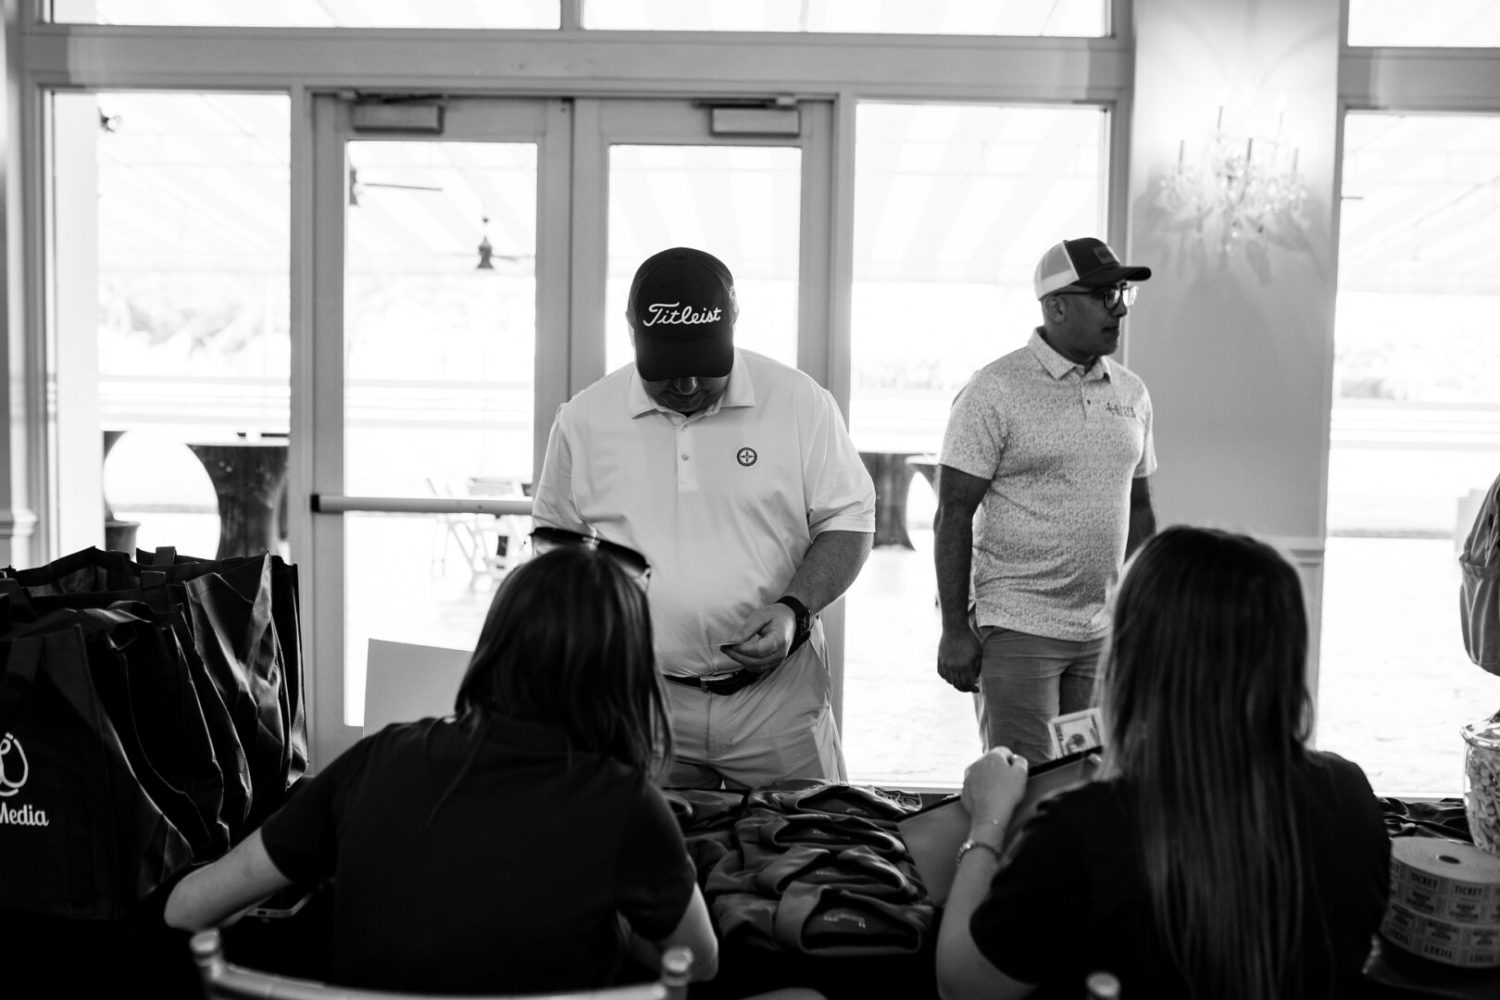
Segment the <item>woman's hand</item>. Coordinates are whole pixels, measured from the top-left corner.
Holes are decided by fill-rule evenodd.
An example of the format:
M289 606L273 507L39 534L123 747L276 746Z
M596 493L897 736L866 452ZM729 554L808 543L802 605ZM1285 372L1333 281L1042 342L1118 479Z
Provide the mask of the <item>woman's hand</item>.
M1028 776L1027 760L1005 747L995 747L966 768L961 798L975 829L994 826L1003 831L1016 807L1024 795Z
M995 966L979 949L971 933L971 917L987 895L999 865L1006 827L1025 790L1028 773L1027 761L1002 746L986 753L965 770L962 800L971 817L970 840L990 849L986 850L963 850L940 924L935 966L939 996L944 1000L1011 1000L1029 995L1037 987L1011 978Z

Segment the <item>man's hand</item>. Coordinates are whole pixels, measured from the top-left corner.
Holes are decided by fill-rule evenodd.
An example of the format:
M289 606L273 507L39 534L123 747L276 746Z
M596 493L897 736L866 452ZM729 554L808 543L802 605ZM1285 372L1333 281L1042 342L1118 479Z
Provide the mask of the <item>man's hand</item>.
M958 690L964 692L974 692L978 690L978 679L980 671L982 647L979 639L970 628L965 627L960 630L944 630L940 639L937 664L937 671L942 678Z
M747 616L737 634L747 637L723 648L726 654L743 668L753 673L762 673L779 665L788 655L795 632L796 616L790 608L781 604L772 604L758 608Z

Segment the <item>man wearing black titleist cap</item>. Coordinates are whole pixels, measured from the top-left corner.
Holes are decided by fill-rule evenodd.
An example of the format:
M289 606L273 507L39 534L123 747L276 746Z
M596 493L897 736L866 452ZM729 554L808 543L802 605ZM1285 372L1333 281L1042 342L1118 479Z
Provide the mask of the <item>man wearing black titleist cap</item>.
M1123 264L1106 244L1095 238L1065 239L1044 253L1032 278L1043 319L1025 347L1005 355L975 373L953 403L940 457L934 553L943 623L936 664L940 677L961 691L974 692L983 746L1007 746L1035 763L1052 757L1047 725L1050 718L1089 707L1106 624L1105 598L1127 554L1155 531L1147 478L1155 469L1151 400L1142 379L1107 357L1119 348L1125 316L1150 268Z
M848 589L869 554L874 531L874 489L831 395L803 373L733 344L738 307L732 275L722 261L700 250L678 247L654 255L640 266L631 285L626 309L636 361L594 383L561 407L552 428L532 514L538 525L582 532L641 551L652 566L649 590L657 663L666 677L676 756L663 771L663 783L681 787L756 787L781 778L844 779L844 766L832 710L825 647L818 612Z

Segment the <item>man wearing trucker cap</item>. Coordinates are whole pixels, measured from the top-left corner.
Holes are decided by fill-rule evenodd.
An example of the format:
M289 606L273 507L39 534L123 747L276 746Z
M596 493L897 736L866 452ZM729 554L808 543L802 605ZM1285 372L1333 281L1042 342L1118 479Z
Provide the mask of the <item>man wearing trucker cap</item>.
M1050 718L1089 707L1106 624L1105 598L1127 554L1156 530L1146 478L1155 470L1151 400L1142 379L1107 357L1119 348L1122 322L1150 268L1123 265L1108 246L1095 237L1064 240L1047 250L1036 268L1033 285L1043 318L1024 347L1003 356L973 374L952 405L941 451L934 551L943 626L936 666L941 677L961 691L973 691L984 748L1005 745L1035 763L1052 757L1047 725Z
M676 752L662 783L678 787L757 787L782 778L846 779L831 703L825 644L818 613L850 586L872 549L875 491L831 394L798 370L733 345L738 308L731 273L720 260L700 250L678 247L659 252L639 266L626 303L636 361L594 383L558 409L532 510L536 525L585 532L641 551L652 565L648 593L658 665L665 677Z

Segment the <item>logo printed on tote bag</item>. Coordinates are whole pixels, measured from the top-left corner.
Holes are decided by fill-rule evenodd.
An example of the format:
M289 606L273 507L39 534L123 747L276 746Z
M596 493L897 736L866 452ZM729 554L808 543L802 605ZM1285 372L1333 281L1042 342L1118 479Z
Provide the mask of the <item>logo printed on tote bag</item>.
M0 740L0 798L7 798L17 793L25 783L29 775L29 768L21 743L11 733L6 732Z
M0 740L0 800L16 794L25 784L29 775L29 766L19 740L7 732ZM23 804L18 807L0 801L0 825L49 826L45 811L34 809L30 804Z

